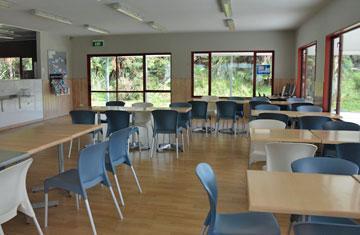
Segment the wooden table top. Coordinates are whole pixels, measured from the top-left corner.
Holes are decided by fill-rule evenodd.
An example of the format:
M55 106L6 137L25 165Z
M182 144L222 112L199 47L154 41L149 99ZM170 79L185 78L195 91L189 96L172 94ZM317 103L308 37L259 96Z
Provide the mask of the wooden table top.
M256 141L277 142L287 142L308 143L321 143L321 139L308 130L294 129L265 129L251 128L250 131L250 140L256 142Z
M101 129L101 125L74 125L66 122L64 123L56 124L52 122L45 122L47 121L28 126L17 128L13 130L4 133L0 133L0 149L28 153L33 154L39 152L48 148L53 147L81 136L96 130Z
M0 149L0 168L3 167L7 166L25 159L31 156L30 155L29 153L20 152L5 150Z
M230 101L240 104L248 104L250 100L246 99L242 100L236 100L222 99L218 98L220 99L213 99L209 100L202 98L193 98L192 101L204 101L210 103L215 103L219 101Z
M97 112L103 112L111 110L119 111L136 112L150 112L156 110L174 110L179 112L180 113L186 113L192 110L190 109L192 108L179 108L159 107L149 107L145 108L137 107L128 107L110 106L94 106L90 107L86 107L78 108L78 110L91 110Z
M349 143L360 143L360 131L351 131L331 130L311 130L312 133L321 139L323 144L330 144Z
M290 111L283 111L265 110L252 110L251 113L252 116L257 116L261 113L274 113L285 114L292 118L296 118L304 116L321 116L328 117L334 119L339 119L342 117L339 115L327 112L308 112Z
M248 170L247 175L249 202L249 211L268 212L290 214L330 216L353 218L360 218L360 183L355 180L352 176L326 175L322 174L306 174L283 172L273 172Z

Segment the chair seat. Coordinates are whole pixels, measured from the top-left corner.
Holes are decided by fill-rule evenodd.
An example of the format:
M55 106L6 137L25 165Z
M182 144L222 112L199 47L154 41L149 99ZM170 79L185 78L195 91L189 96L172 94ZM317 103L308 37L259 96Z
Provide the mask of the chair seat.
M70 169L70 170L64 172L60 174L50 178L46 179L44 183L44 190L46 194L51 188L59 188L79 194L83 196L80 184L80 179L78 174L78 170L74 169Z
M209 234L214 235L276 235L280 235L280 230L275 218L272 214L268 213L250 212L245 213L227 214L217 214L216 218L214 231L209 230Z
M310 222L323 223L332 223L339 224L354 225L358 225L358 224L355 220L346 218L333 217L317 216L311 216L309 219Z

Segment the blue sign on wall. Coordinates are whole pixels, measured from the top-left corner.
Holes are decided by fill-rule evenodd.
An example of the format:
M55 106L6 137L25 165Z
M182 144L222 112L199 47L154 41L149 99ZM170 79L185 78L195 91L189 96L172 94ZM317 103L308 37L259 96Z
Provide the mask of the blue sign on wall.
M257 65L256 68L256 74L261 75L270 75L270 65L268 64L264 64L266 65Z

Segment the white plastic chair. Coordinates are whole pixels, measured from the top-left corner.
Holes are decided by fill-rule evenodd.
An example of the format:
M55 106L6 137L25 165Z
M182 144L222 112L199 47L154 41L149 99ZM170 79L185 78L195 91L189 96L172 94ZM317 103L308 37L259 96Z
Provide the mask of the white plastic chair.
M249 166L250 168L251 164L259 161L266 161L265 146L268 142L251 142L250 148L249 159ZM266 119L260 119L258 120L254 120L249 122L249 128L266 129L284 129L286 128L286 124L284 122L276 120Z
M146 132L146 147L149 147L149 140L151 137L151 132L150 134L149 129L150 128L151 130L151 125L149 128L150 122L151 124L152 116L150 112L134 112L132 118L133 122L133 126L134 125L140 128L144 128ZM132 104L132 107L145 108L153 107L153 104L151 103L146 103L139 102L141 103L136 103Z
M32 158L10 167L0 171L0 181L1 189L0 198L0 234L4 234L1 225L2 224L8 221L17 215L17 210L32 218L39 234L42 235L43 233L38 222L27 193L26 186L26 178L27 172L33 160Z
M269 143L265 146L266 156L266 164L267 162L266 169L268 171L277 171L292 172L291 163L296 160L307 157L314 157L318 147L312 144L300 143Z

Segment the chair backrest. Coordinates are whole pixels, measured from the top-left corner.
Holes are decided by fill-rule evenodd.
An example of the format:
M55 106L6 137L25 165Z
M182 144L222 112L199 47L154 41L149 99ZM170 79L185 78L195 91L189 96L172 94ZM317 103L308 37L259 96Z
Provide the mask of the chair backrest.
M341 224L321 223L296 223L293 228L294 230L294 234L297 235L359 235L360 233L360 225L351 225Z
M109 111L105 111L105 112L107 119L108 127L107 132L107 136L108 136L112 133L121 129L123 129L129 127L130 115L130 113L126 111L108 110Z
M288 115L279 113L271 113L265 112L267 113L260 113L258 117L258 119L269 119L281 121L285 123L287 126L289 119Z
M73 110L68 114L70 114L72 121L73 124L95 124L95 120L96 114L94 111L82 110Z
M210 225L210 228L214 226L216 217L217 203L217 199L218 195L216 177L210 165L206 163L201 163L197 165L195 172L201 183L206 192L207 192L210 206L210 210L207 216L207 221L206 225Z
M266 161L266 165L267 171L277 171L292 172L291 165L292 162L298 159L308 157L313 157L315 154L318 147L312 144L300 143L269 143L265 145Z
M297 111L302 112L321 112L323 111L322 107L318 106L310 105L302 105L297 107Z
M107 103L106 101L106 106L118 106L122 107L125 106L125 102L121 101L108 101Z
M337 144L336 147L336 156L342 159L344 159L352 162L356 164L360 167L360 143L344 143L340 144Z
M310 157L296 160L291 163L292 172L311 173L329 174L342 175L351 175L358 174L359 168L357 165L349 161L343 159L326 157Z
M134 103L133 102L132 107L145 108L153 107L153 104L152 103L144 102L137 102L139 103Z
M302 116L304 117L299 117L298 122L299 127L300 129L317 130L322 130L325 123L331 121L331 118L322 116Z
M253 97L252 96L251 101L260 101L269 102L269 98L267 97L257 96L259 97Z
M312 103L304 102L295 102L297 103L293 103L289 104L288 110L289 109L291 111L297 111L297 108L300 106L313 106L313 105Z
M266 104L270 104L270 101L251 101L249 102L250 108L250 110L254 110L257 105Z
M178 112L174 110L154 110L152 112L154 123L154 134L159 133L176 133L178 125Z
M122 129L112 133L109 138L109 148L108 153L109 159L111 163L116 163L116 165L123 163L125 163L129 165L131 165L131 163L129 159L129 138L131 134L131 128L125 128L123 129ZM110 164L113 165L115 164Z
M26 184L26 176L29 168L33 160L29 159L9 167L5 169L0 171L0 183L1 187L0 200L0 225L5 222L9 220L16 215L16 211L18 207L21 203L27 197Z
M192 117L192 118L197 119L207 119L207 117L208 103L204 101L189 101L188 104L189 102L192 106L192 111L191 109Z
M169 107L172 108L191 108L192 106L190 103L186 102L174 102L170 104Z
M286 100L289 102L294 103L305 102L305 99L303 98L295 97L291 97Z
M232 101L218 101L217 103L216 101L217 115L218 118L233 119L235 120L236 118L237 107L237 103L236 103Z
M268 104L259 104L261 105L256 105L255 108L255 110L269 110L280 111L280 107L276 105Z
M108 186L110 185L108 177L106 173L105 166L105 156L108 146L108 142L103 142L88 146L82 149L79 154L78 165L78 170L81 187L84 195L86 195L86 189L90 188L100 183L102 183Z
M330 121L323 124L323 129L326 130L343 130L356 131L360 131L360 125L359 125L355 123L342 121Z
M249 128L267 129L285 129L286 125L284 122L278 120L264 119L255 119L257 120L250 121L249 124Z

